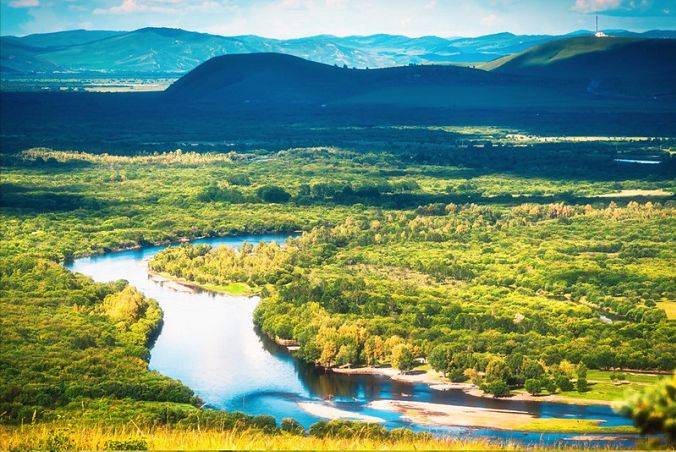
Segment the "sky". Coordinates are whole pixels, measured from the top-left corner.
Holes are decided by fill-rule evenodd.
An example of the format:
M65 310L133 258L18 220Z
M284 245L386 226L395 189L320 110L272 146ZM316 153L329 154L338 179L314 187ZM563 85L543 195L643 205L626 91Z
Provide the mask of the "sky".
M636 31L655 29L676 29L676 0L248 0L0 0L0 35L22 35L76 29L130 30L146 27L170 27L224 35L252 34L274 38L289 38L325 34L342 36L384 33L412 36L435 35L446 37L455 36L475 36L507 31L518 34L564 34L578 29L594 29L594 15L598 14L601 29L625 29Z

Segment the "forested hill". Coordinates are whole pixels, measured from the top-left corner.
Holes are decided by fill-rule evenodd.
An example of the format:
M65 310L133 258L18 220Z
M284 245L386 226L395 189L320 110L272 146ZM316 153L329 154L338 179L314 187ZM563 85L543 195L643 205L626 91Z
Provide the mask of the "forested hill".
M582 37L544 45L504 63L490 71L446 65L413 65L379 69L354 69L322 64L279 53L261 53L219 56L207 61L175 82L167 91L168 96L213 103L248 104L264 103L321 104L390 104L399 106L438 107L455 107L463 105L510 106L531 106L536 103L582 107L596 96L620 99L632 98L641 102L664 101L673 102L674 78L676 74L676 40L599 39ZM632 66L632 70L622 70L622 65Z
M511 81L514 77L461 67L436 65L412 66L368 70L364 69L352 69L318 63L279 53L257 53L255 54L227 55L214 58L204 63L180 79L167 89L167 93L172 96L216 101L224 99L273 102L283 100L307 103L324 100L333 100L389 88L407 89L425 85L444 86L458 85L467 86L482 84L487 85Z

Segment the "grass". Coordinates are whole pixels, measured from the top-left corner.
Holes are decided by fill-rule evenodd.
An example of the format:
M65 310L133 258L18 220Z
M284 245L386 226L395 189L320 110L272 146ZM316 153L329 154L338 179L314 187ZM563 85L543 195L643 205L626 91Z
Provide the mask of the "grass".
M527 423L517 427L515 430L524 431L534 431L566 433L638 433L636 427L625 426L606 427L593 420L577 419L557 419L541 418L532 420Z
M164 278L188 287L195 288L212 292L238 296L248 296L256 294L256 289L243 282L231 282L226 285L222 285L210 283L198 283L181 278L176 277L166 272L154 272L154 273Z
M660 302L656 303L658 307L662 308L665 312L667 314L667 318L670 320L676 320L676 302L672 301L662 301L664 302Z
M590 386L588 391L584 392L570 391L560 392L560 396L573 399L580 399L599 400L617 402L624 400L627 392L635 391L656 383L664 375L628 373L624 372L626 384L614 384L610 377L613 372L596 370L589 370L587 378Z
M157 450L415 450L475 450L499 447L487 441L432 438L388 440L373 438L343 438L302 436L285 433L279 434L268 434L253 430L228 430L182 429L163 427L144 429L132 425L114 428L102 426L88 427L84 426L70 427L57 424L37 424L18 427L0 426L0 450L35 449L66 450L142 449ZM504 449L517 450L516 445L499 446Z

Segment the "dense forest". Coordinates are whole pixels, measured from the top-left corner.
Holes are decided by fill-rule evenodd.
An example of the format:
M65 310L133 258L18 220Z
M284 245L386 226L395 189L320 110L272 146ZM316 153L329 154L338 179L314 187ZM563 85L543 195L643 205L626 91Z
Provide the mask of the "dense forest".
M594 369L621 368L671 370L676 366L676 356L672 342L676 331L657 302L674 299L676 288L669 263L673 258L674 211L671 206L632 202L621 208L612 203L605 207L525 204L510 208L435 203L405 212L392 212L350 217L334 227L318 227L285 245L261 244L236 251L223 247L212 250L205 245L170 248L155 257L149 268L200 283L226 284L235 280L263 288L265 296L255 318L265 333L285 339L297 339L301 345L298 356L324 366L392 363L407 371L416 357L427 357L434 368L447 374L455 382L485 374L489 386L498 380L506 386L523 386L527 380L536 380L544 389L552 386L545 376L545 369L551 369L553 379L574 376L560 370L575 362ZM572 382L558 381L559 388L565 390Z
M198 409L200 402L183 384L147 370L147 358L162 317L157 305L123 282L100 284L69 272L60 264L75 257L118 249L204 237L263 232L306 232L283 247L269 245L233 251L188 246L170 249L151 264L155 269L197 281L242 281L264 296L256 318L264 332L301 341L300 357L327 365L391 362L394 354L402 368L421 355L453 379L473 378L491 369L510 387L523 385L533 369L540 385L563 373L571 381L580 379L580 362L591 368L623 367L672 369L674 328L658 307L673 301L673 178L669 174L670 158L660 142L582 144L529 138L518 148L502 133L490 138L477 131L471 150L417 154L409 142L393 153L321 148L219 153L169 152L128 157L35 149L2 157L0 196L0 302L3 313L0 323L0 422L12 426L39 420L126 423L229 429L237 424L272 431L271 419ZM600 163L573 165L559 175L541 153L576 155L582 145L597 149ZM658 156L663 162L633 171L613 159L632 148L637 155ZM622 190L650 190L661 197L628 201ZM316 435L340 435L353 426L316 427ZM495 165L504 151L514 156L519 165ZM472 336L471 348L458 346Z

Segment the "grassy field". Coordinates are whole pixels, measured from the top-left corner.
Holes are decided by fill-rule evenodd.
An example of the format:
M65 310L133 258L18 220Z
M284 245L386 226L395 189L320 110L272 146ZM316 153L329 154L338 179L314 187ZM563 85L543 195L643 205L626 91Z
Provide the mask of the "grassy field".
M656 303L659 307L663 309L667 315L668 320L676 320L676 302L674 301L662 301L664 302L660 302Z
M116 449L137 450L141 449L156 450L442 450L465 450L494 449L498 447L486 441L430 438L417 439L405 438L385 441L377 438L357 437L345 438L327 437L323 438L285 434L272 435L253 430L236 430L182 429L159 427L150 429L138 428L132 425L114 428L98 427L71 427L54 424L40 424L18 427L0 426L0 450L22 450L37 449L60 450L105 450ZM506 445L501 447L506 450L518 450L516 445Z
M588 373L589 391L584 392L570 391L561 392L561 396L573 399L584 399L610 401L615 402L625 400L628 393L641 389L654 384L666 375L643 374L622 372L624 379L612 381L611 376L616 372L596 370L590 370Z

